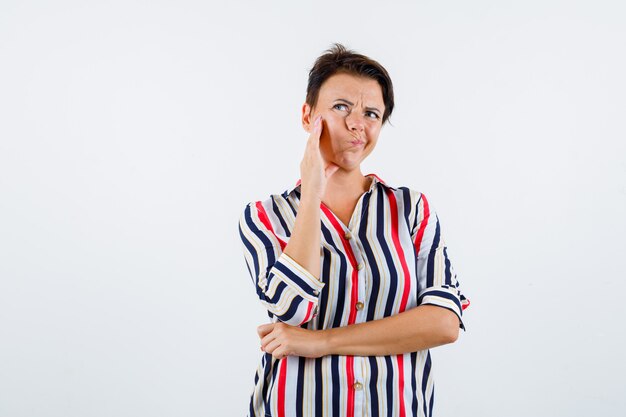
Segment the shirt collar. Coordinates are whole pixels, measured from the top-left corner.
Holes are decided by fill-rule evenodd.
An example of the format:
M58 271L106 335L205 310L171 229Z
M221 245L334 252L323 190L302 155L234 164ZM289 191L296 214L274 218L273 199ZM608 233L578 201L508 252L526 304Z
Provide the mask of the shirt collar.
M396 188L388 184L375 174L371 173L364 176L368 177L372 176L373 180L368 191L368 192L373 190L376 186L377 182L384 186L395 191L396 190L398 190ZM292 194L295 190L300 188L301 180L302 179L298 179L295 184L292 188L286 191L287 194Z

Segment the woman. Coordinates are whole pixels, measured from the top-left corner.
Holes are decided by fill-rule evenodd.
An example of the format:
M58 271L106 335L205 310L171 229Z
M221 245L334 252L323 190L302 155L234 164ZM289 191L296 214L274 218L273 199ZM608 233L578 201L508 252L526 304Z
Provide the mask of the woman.
M336 44L317 59L310 72L306 100L302 109L303 128L310 133L300 167L301 177L291 189L263 200L248 203L240 218L239 227L247 266L258 296L273 322L257 327L263 354L257 370L248 416L431 416L433 407L434 389L429 348L455 342L463 325L462 312L470 303L461 291L448 256L438 217L424 194L407 187L394 187L373 174L363 175L359 165L375 148L380 131L393 109L393 87L387 71L376 61Z

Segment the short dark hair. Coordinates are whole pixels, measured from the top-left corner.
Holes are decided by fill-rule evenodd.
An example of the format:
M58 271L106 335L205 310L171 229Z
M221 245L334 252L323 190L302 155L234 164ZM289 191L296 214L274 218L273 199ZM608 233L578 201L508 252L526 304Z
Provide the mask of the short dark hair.
M348 49L340 43L334 43L332 47L326 50L325 53L318 57L315 62L309 73L306 97L306 103L313 107L317 104L320 89L323 83L331 76L338 73L346 73L375 79L381 87L385 108L382 120L383 125L393 112L394 102L393 87L391 79L388 73L384 67L376 61L368 57Z

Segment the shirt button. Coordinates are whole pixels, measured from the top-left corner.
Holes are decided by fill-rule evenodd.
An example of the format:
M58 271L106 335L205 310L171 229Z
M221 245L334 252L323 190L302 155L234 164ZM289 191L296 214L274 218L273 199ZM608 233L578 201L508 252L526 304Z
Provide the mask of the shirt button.
M361 390L363 386L362 385L360 382L356 382L353 384L353 388L356 390Z
M359 270L363 269L364 265L365 264L361 263L357 265L357 269Z
M356 309L358 310L362 310L364 306L365 305L361 302L357 302L356 305Z
M352 238L352 236L350 232L346 232L344 236L346 240L347 239L348 240Z
M315 290L312 292L316 295L319 295L319 290Z

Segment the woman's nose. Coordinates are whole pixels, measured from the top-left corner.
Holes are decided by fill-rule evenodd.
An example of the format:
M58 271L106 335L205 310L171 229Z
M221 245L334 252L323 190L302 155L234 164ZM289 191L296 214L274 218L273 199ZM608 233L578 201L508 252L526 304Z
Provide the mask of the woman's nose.
M361 117L357 114L353 112L352 112L346 116L346 121L347 125L350 130L354 130L358 132L360 132L364 130L364 123Z

